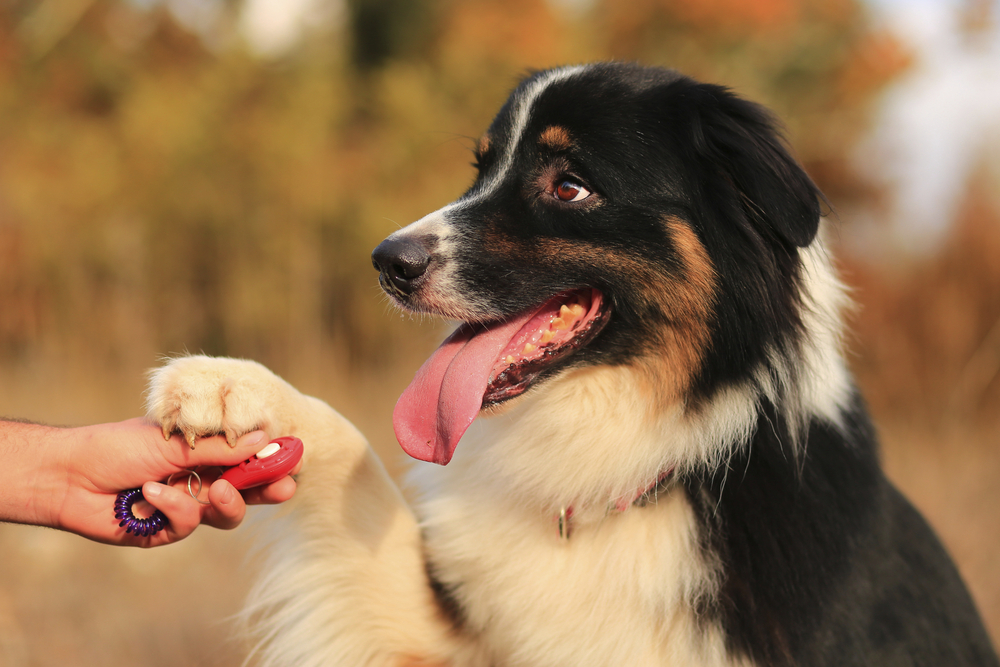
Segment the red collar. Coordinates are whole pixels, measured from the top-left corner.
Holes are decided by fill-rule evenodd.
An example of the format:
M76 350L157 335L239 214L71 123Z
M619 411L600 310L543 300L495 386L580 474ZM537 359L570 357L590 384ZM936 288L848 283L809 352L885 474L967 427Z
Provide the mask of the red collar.
M609 504L606 514L621 513L635 506L644 506L651 501L655 502L658 495L672 480L675 468L671 467L659 475L655 482L648 486L640 489L629 498L622 498ZM573 514L573 506L568 506L561 509L556 518L558 532L560 539L569 539L571 532L571 522Z

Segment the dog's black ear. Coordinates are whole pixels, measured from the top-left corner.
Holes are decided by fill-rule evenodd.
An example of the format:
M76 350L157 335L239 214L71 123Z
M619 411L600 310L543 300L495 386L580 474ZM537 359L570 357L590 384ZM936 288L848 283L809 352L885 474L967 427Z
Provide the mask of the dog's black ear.
M787 242L799 247L808 246L817 233L821 209L822 194L785 146L775 118L762 106L743 100L724 87L705 84L694 84L681 93L681 106L686 107L686 119L691 125L694 149L706 178L715 185L702 184L709 189L708 196L727 185L738 199L743 214L749 223L777 234Z

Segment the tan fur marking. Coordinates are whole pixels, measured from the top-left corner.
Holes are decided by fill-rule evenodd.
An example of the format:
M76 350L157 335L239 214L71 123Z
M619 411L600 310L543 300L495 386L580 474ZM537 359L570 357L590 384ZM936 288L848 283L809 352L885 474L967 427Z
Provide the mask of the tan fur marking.
M700 365L709 341L709 324L716 292L716 274L706 250L690 226L679 218L669 217L663 221L682 266L682 273L670 272L635 255L622 251L559 239L549 239L536 244L521 243L501 233L490 230L486 232L488 245L496 254L520 258L531 257L538 265L553 267L558 273L559 267L570 263L583 263L606 268L610 273L623 277L648 311L661 313L668 320L658 333L657 345L641 361L656 406L674 404L683 397Z
M675 279L666 284L661 297L664 309L670 319L670 325L661 332L662 353L646 356L643 364L648 373L650 387L661 401L677 401L687 391L702 361L710 337L709 324L716 287L716 274L706 250L689 225L678 218L669 217L664 222L684 267L684 278L679 281Z
M539 138L539 144L545 147L555 150L565 150L573 146L569 132L565 128L558 126L548 126L541 134Z
M484 135L478 140L477 150L480 155L487 153L489 151L491 144L491 140L489 135Z

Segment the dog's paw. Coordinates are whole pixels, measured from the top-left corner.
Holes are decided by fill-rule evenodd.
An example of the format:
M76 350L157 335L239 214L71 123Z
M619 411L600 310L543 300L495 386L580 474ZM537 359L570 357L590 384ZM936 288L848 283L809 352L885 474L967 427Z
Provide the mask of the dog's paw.
M288 401L290 386L259 363L250 361L202 356L189 356L171 360L162 367L151 371L147 399L147 417L161 426L165 439L173 432L180 431L193 449L197 437L224 434L231 447L245 433L258 429L274 434L286 427L279 418L282 407Z

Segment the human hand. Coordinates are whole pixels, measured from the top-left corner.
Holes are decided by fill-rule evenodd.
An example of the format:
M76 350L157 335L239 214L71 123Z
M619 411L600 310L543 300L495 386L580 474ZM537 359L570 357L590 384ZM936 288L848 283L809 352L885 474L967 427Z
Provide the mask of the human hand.
M270 504L284 502L293 496L297 484L290 476L273 483L239 492L227 481L218 478L223 468L235 465L251 457L268 442L263 430L244 434L232 449L221 436L201 438L193 450L179 434L164 441L160 428L141 419L133 419L123 422L59 430L61 444L53 443L50 452L52 471L64 476L47 490L52 496L37 504L39 508L49 507L49 518L45 523L103 543L149 547L172 543L189 536L200 523L228 530L235 527L243 520L247 504ZM140 486L147 503L167 515L170 524L156 535L143 537L127 533L114 516L114 503L119 492ZM190 496L187 489L187 475L177 473L196 468L204 484L199 498L210 503L202 505ZM134 508L136 514L143 517L142 509L140 501ZM171 486L160 483L175 475Z

